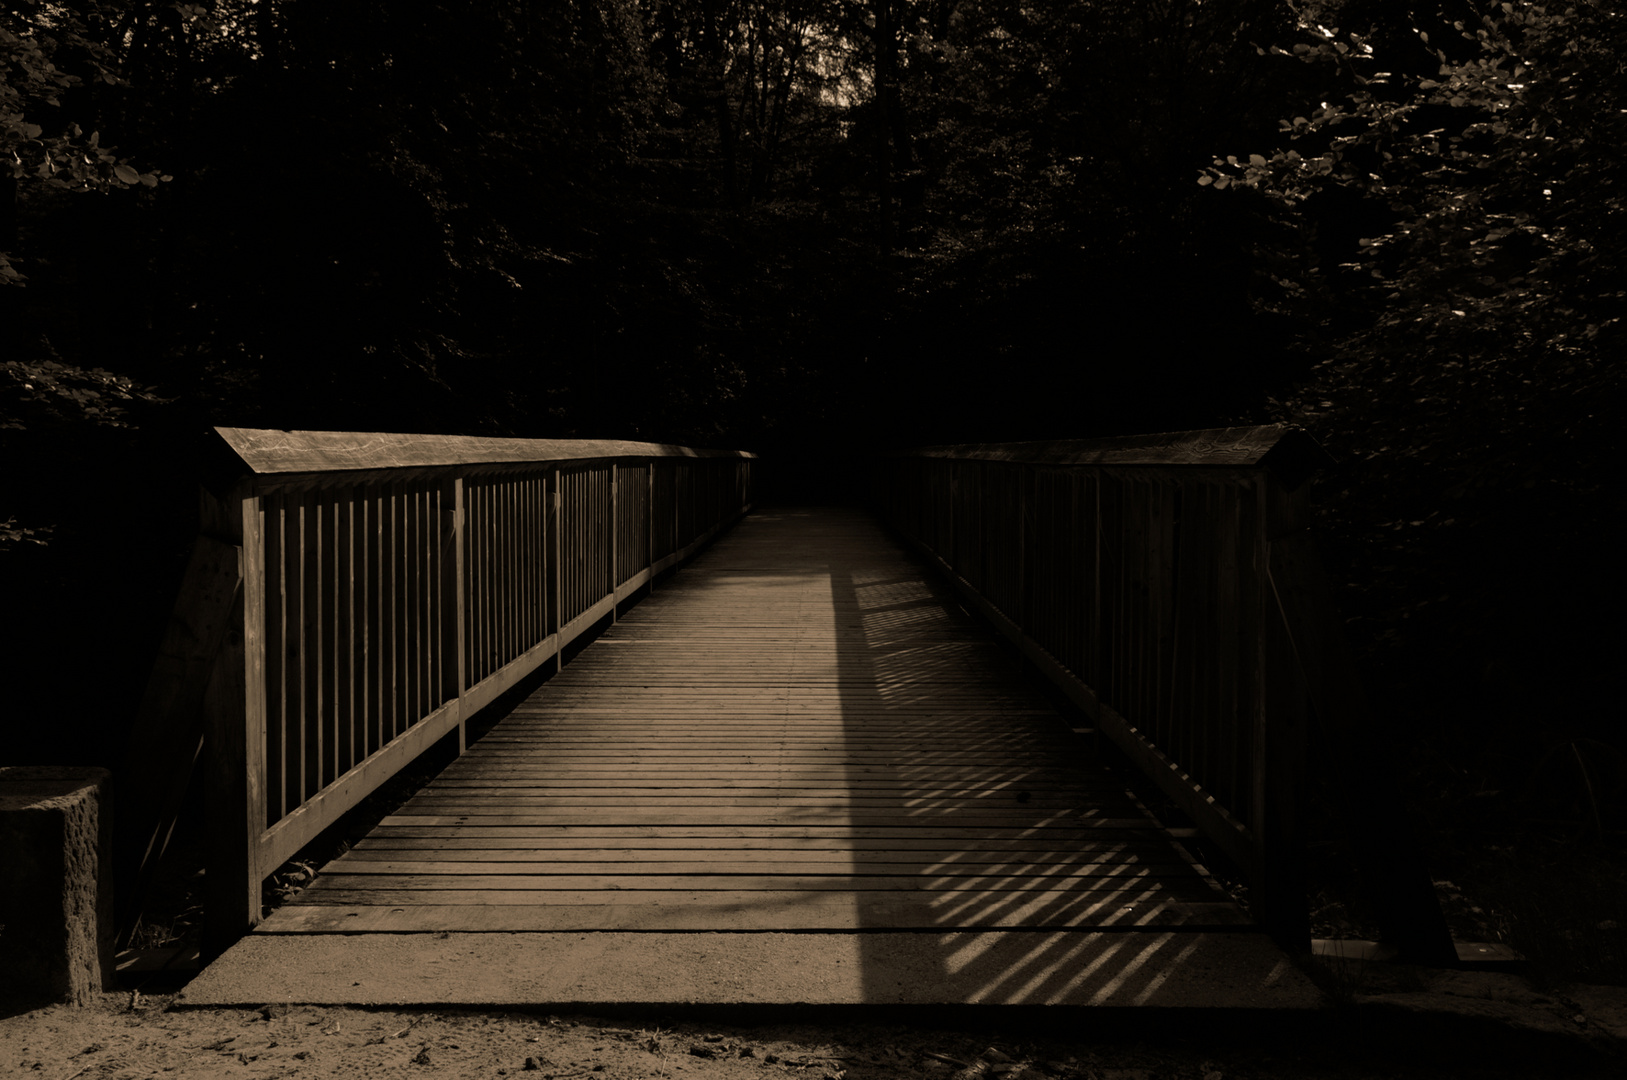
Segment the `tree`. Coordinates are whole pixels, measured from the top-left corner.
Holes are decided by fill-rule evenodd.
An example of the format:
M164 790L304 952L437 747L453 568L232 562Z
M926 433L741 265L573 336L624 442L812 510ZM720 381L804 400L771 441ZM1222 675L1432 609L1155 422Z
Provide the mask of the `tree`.
M1272 417L1302 423L1350 463L1337 492L1324 502L1328 540L1349 587L1343 600L1358 637L1384 666L1394 696L1416 701L1450 683L1453 716L1472 713L1462 688L1485 685L1481 738L1455 732L1442 744L1484 746L1501 721L1527 729L1537 707L1563 726L1599 727L1614 698L1608 673L1623 644L1606 613L1620 604L1623 583L1612 537L1624 508L1614 455L1624 403L1623 317L1627 312L1623 176L1627 174L1627 19L1601 2L1458 4L1456 14L1369 29L1355 20L1373 5L1316 2L1297 4L1298 32L1263 49L1305 72L1305 102L1280 121L1281 142L1214 160L1197 181L1230 200L1264 204L1293 228L1292 241L1268 253L1278 301L1299 310L1313 329L1303 344L1322 353L1311 379L1273 403Z

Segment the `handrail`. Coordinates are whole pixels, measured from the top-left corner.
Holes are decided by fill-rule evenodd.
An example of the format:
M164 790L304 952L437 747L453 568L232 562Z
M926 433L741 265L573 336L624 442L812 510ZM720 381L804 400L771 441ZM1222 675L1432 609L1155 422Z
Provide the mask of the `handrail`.
M545 663L559 664L565 646L749 510L756 455L631 442L529 440L216 428L236 477L228 496L206 506L205 530L235 548L236 590L197 590L236 598L205 698L210 798L209 936L216 946L235 940L260 918L262 881L282 863L427 747L456 731L460 753L468 718Z
M964 444L918 448L905 452L911 456L950 459L998 461L1034 465L1116 468L1158 467L1264 468L1283 478L1290 488L1296 488L1315 471L1333 465L1333 461L1308 432L1284 425L1263 425L1137 435L1102 439L1051 440L990 444Z
M1313 716L1336 753L1358 743L1359 694L1309 536L1303 482L1332 460L1307 433L1281 424L1094 440L928 447L887 456L872 476L878 512L1084 710L1100 730L1134 761L1248 877L1255 918L1282 941L1309 947L1298 835L1308 722ZM1445 926L1408 865L1408 879L1380 900L1386 911L1417 931L1408 942L1413 954L1439 956ZM1385 842L1402 845L1393 813Z

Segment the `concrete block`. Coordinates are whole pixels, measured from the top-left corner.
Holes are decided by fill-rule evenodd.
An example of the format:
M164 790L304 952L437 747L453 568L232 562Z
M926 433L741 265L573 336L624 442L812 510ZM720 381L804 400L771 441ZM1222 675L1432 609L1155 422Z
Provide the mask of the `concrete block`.
M82 767L22 766L0 768L0 964L8 997L81 1004L112 985L114 914L112 909L110 775L106 769Z

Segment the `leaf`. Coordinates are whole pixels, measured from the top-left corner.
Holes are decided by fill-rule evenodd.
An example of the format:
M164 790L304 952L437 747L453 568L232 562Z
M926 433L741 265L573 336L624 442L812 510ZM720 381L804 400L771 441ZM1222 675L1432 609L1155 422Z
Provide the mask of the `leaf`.
M127 165L121 164L115 166L114 173L118 179L127 184L132 185L140 183L141 179L140 174L135 170Z

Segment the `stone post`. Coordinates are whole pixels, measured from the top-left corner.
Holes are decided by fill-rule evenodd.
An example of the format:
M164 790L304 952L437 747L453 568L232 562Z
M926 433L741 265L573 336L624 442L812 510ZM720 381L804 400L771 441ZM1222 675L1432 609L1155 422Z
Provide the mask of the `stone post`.
M109 771L87 767L21 766L0 768L0 972L5 972L6 995L28 1000L84 1004L113 983L113 921L110 855Z

